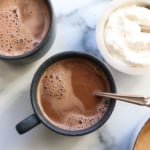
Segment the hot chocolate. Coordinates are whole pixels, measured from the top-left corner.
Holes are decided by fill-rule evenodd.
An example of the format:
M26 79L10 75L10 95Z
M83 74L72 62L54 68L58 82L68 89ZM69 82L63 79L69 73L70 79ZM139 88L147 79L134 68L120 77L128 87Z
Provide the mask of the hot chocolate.
M48 8L45 1L43 0L24 0L26 1L18 0L1 0L0 9L0 55L11 56L16 56L21 55L30 51L35 47L42 41L46 34L48 30L50 22L50 18Z
M37 94L37 99L39 107L46 119L54 125L62 129L75 131L85 129L92 126L98 122L103 116L107 110L110 102L102 98L98 98L93 95L93 92L98 89L102 91L110 91L109 83L103 71L96 66L92 63L87 60L79 58L72 58L70 59L66 59L55 63L48 67L41 77L38 85Z

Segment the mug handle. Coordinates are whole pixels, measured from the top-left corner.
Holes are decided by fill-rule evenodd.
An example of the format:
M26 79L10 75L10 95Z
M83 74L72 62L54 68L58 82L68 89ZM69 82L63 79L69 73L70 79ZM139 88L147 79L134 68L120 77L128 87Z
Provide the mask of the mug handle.
M41 122L37 116L36 114L33 114L31 115L16 125L16 129L19 134L23 134L36 126L41 123Z

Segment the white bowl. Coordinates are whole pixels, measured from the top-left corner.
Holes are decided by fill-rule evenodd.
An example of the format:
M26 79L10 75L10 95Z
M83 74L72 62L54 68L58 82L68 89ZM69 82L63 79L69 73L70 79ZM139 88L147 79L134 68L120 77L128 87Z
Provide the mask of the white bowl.
M115 1L110 3L110 5L106 8L102 14L104 16L101 16L96 27L96 40L98 48L103 57L108 64L117 70L124 73L134 75L142 75L150 73L150 68L139 67L135 67L128 65L127 65L123 62L118 59L117 59L111 55L110 54L107 49L105 45L104 39L103 37L103 33L105 26L110 14L117 9L124 6L128 6L132 4L145 4L150 5L150 0L122 0L118 1Z
M140 149L135 149L135 146L136 142L138 139L139 134L143 131L142 130L147 122L148 122L150 126L150 122L147 121L150 119L150 115L147 116L145 116L145 117L137 127L134 132L134 133L131 137L129 148L129 150L138 150ZM148 145L149 147L150 150L150 141ZM149 129L150 131L150 128L148 128ZM143 150L142 148L141 150Z

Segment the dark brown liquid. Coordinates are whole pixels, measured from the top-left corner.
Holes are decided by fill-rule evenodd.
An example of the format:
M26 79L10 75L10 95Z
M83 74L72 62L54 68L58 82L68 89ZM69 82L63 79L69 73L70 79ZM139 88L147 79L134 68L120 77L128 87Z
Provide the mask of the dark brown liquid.
M30 51L42 41L46 34L48 30L50 22L50 18L48 9L46 4L44 0L1 0L0 3L0 55L10 56L14 56L21 55Z
M40 80L37 93L39 107L49 121L56 126L68 130L79 130L87 128L93 125L99 121L107 110L109 103L105 100L101 98L96 98L93 94L94 91L98 89L102 91L109 91L109 85L107 80L103 72L93 65L88 60L73 58L75 59L69 59L60 61L52 65L45 71Z

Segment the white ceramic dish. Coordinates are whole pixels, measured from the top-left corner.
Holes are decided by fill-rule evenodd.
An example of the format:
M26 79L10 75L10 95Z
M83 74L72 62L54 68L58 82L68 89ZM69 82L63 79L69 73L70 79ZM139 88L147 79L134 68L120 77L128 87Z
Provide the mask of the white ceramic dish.
M124 63L120 61L111 55L110 54L107 49L105 45L104 39L103 37L103 33L105 26L106 23L110 14L117 9L124 6L128 6L134 4L139 4L137 5L143 4L150 5L150 0L121 0L119 1L115 1L111 3L110 4L107 8L105 8L103 13L98 22L96 29L96 39L98 48L100 52L104 58L107 63L114 68L119 71L127 74L136 75L142 75L150 73L150 68L136 67L134 67L127 65Z

